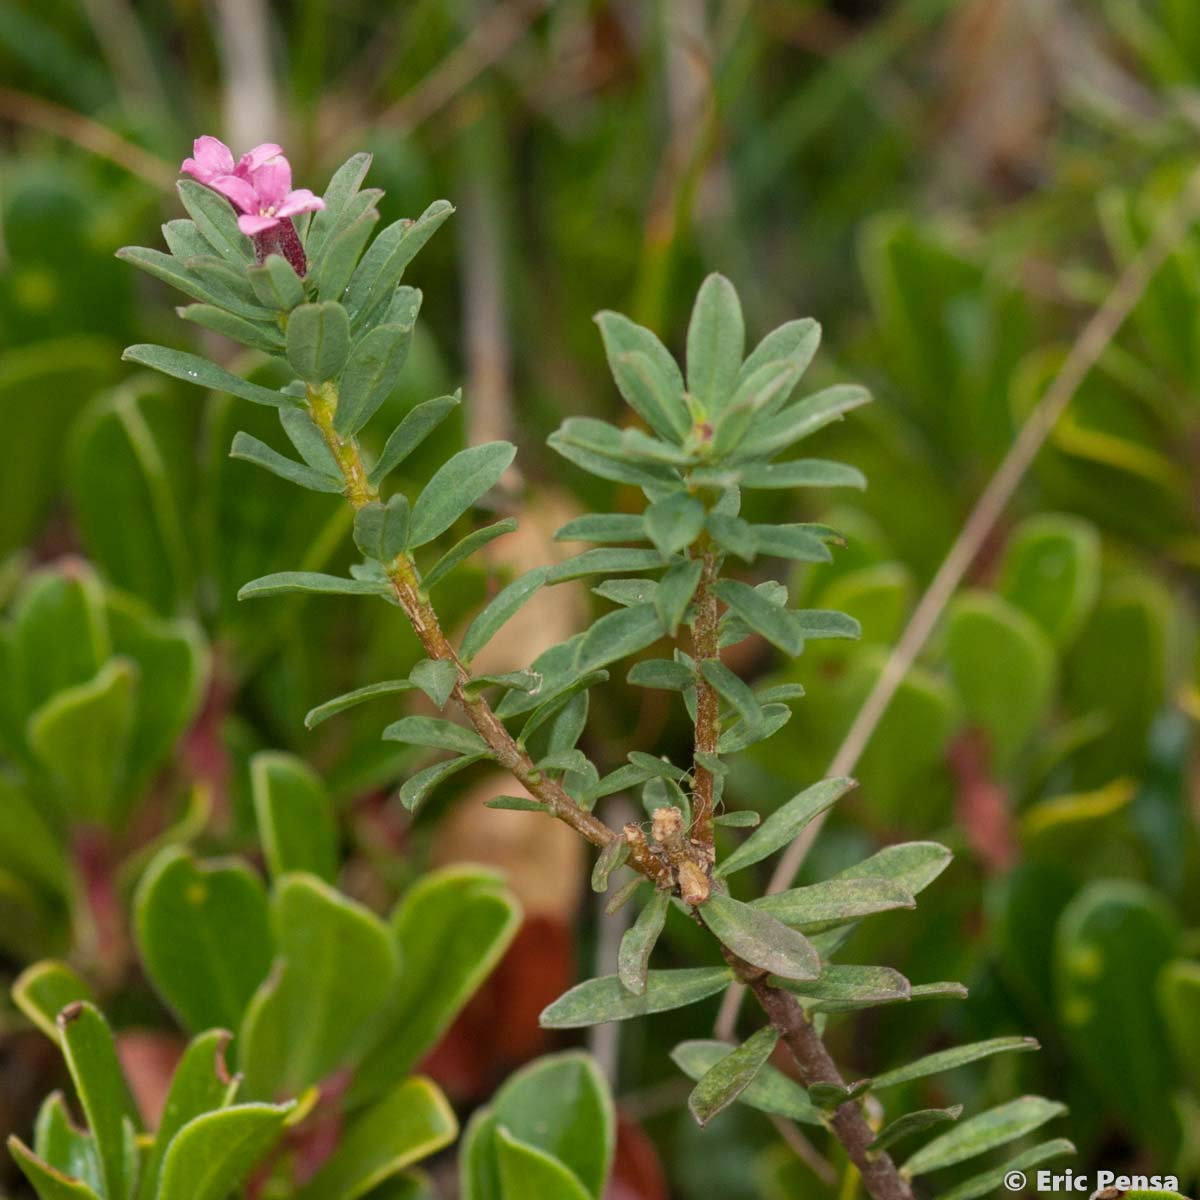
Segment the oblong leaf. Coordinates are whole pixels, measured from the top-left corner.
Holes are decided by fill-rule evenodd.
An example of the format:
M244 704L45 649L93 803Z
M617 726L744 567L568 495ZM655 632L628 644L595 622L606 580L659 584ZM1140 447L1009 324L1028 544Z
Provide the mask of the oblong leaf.
M751 902L753 906L769 913L786 924L800 927L853 919L899 908L914 908L916 904L913 894L901 885L885 879L861 879L857 880L831 880L763 897Z
M662 931L670 905L670 893L656 888L633 924L621 938L618 956L618 975L625 987L633 994L640 995L645 991L649 959L655 944Z
M413 505L410 532L410 545L417 548L436 538L497 483L514 459L517 449L509 442L494 442L471 447L456 454L436 472Z
M699 908L699 913L705 924L720 941L736 954L751 964L787 980L815 980L821 975L821 963L816 951L808 939L768 914L725 895L714 892Z
M732 980L732 972L726 967L703 967L649 972L645 991L639 997L630 993L615 974L579 983L542 1011L539 1022L543 1028L578 1028L677 1008L697 1002L720 991Z
M947 1108L936 1108L917 1110L907 1113L886 1125L875 1138L869 1147L870 1151L879 1152L892 1146L895 1142L939 1124L955 1121L960 1117L963 1110L962 1104Z
M1040 1049L1038 1041L1031 1037L1011 1036L990 1039L970 1044L954 1047L925 1056L901 1067L875 1077L873 1089L878 1090L956 1068L999 1053L1031 1051Z
M805 1089L781 1071L767 1064L762 1066L748 1085L737 1097L738 1101L763 1112L784 1117L804 1124L821 1125L824 1116L811 1102ZM671 1057L678 1067L693 1080L699 1080L732 1051L730 1043L714 1040L696 1040L681 1043L672 1050Z
M336 379L348 359L350 347L349 319L344 308L334 301L302 304L293 310L288 320L286 347L288 361L299 376L309 384L317 385Z
M704 1125L739 1098L754 1081L766 1064L779 1040L780 1032L768 1024L757 1031L743 1043L721 1058L707 1070L688 1097L688 1108L699 1125Z
M1022 1171L1059 1157L1076 1154L1075 1145L1065 1138L1058 1138L1038 1145L1023 1153L1003 1166L990 1169L963 1182L940 1196L938 1200L978 1200L979 1197L996 1193L1002 1187L1006 1175L1013 1171Z
M296 405L295 399L280 392L251 383L196 355L151 344L136 344L126 348L121 359L149 367L167 375L210 390L227 393L260 405L278 408L290 408Z

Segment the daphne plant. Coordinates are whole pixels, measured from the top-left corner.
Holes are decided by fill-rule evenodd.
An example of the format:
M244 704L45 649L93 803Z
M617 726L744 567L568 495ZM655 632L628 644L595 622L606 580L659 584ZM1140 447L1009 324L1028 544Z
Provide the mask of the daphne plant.
M1013 1037L960 1047L848 1084L823 1044L824 1023L835 1014L926 997L963 997L960 984L912 984L889 966L841 965L834 959L858 920L907 906L947 865L949 851L928 842L894 846L825 882L766 897L735 897L737 875L781 849L855 785L849 778L818 781L774 812L729 855L718 855L718 828L750 823L722 810L730 757L779 733L803 690L794 685L756 691L722 661L722 651L756 635L791 657L810 639L856 637L857 623L836 611L792 609L786 585L758 573L762 560L825 563L839 535L817 524L759 524L741 514L743 493L865 485L852 466L793 454L799 443L868 400L864 389L841 384L796 400L791 397L818 347L820 330L811 319L787 322L745 355L742 310L731 282L714 274L700 288L687 334L686 376L654 333L613 312L597 318L610 366L635 419L624 429L592 418L569 418L549 441L559 454L591 474L641 491L640 511L586 514L556 534L594 547L513 579L477 614L456 646L443 629L432 595L478 549L516 527L504 519L444 545L445 537L503 476L517 450L506 441L473 446L452 456L413 497L388 487L393 471L459 401L449 395L413 407L369 462L358 439L399 378L422 298L401 280L405 267L452 210L445 201L372 237L380 192L362 188L370 157L357 154L336 172L315 212L295 212L274 147L265 165L245 163L252 182L270 166L269 197L222 178L179 184L188 217L163 227L170 253L130 248L120 254L193 298L181 316L274 357L292 378L279 389L248 382L202 357L158 346L132 346L126 359L276 410L298 459L239 434L231 452L305 488L344 495L354 510L354 540L364 559L345 577L299 571L271 574L243 586L246 600L296 592L368 595L400 608L427 655L407 678L372 682L312 710L310 725L369 699L416 689L447 716L403 716L383 730L384 738L448 754L405 781L398 798L412 811L445 779L479 761L498 763L520 786L493 806L540 811L569 825L597 849L593 886L603 893L622 867L633 876L613 892L610 910L636 898L643 906L621 944L619 974L582 983L544 1010L543 1026L574 1028L683 1007L720 992L736 978L748 984L768 1020L741 1045L691 1041L676 1048L676 1062L697 1081L689 1107L702 1124L736 1101L830 1130L876 1200L908 1200L914 1178L1007 1146L1061 1113L1061 1105L1026 1096L957 1124L958 1108L889 1113L881 1095L892 1085L1034 1043ZM629 683L678 693L695 729L691 761L678 765L646 749L606 772L581 749L591 693L630 657ZM585 577L612 607L586 629L514 673L476 674L474 659L537 590ZM713 935L723 965L650 970L655 944L673 905ZM601 797L638 791L648 819L613 829L593 811ZM1009 1167L1024 1166L1072 1151L1069 1142L1055 1138L1026 1150ZM892 1149L939 1123L952 1125L897 1164ZM947 1193L968 1200L995 1187L996 1167ZM791 1054L798 1083L767 1062L780 1041ZM251 242L267 228L245 222L260 214L280 248ZM738 578L753 566L760 582Z

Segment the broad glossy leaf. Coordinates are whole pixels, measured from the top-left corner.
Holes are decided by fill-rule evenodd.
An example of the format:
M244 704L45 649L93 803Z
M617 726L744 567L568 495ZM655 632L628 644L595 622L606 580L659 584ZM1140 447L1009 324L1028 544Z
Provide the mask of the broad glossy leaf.
M940 1124L957 1120L963 1111L963 1105L957 1105L949 1108L936 1108L917 1110L907 1113L886 1125L879 1133L871 1144L870 1149L876 1152L887 1149L902 1139Z
M1054 955L1055 987L1060 1027L1076 1062L1087 1070L1090 1081L1147 1143L1165 1150L1175 1137L1170 1096L1179 1069L1150 993L1162 970L1178 954L1178 919L1161 894L1129 880L1097 880L1080 891L1059 917Z
M134 901L134 926L140 957L152 984L189 1030L198 1031L214 1027L237 1029L247 1002L268 972L273 951L264 890L256 875L233 859L198 862L178 847L169 847L154 860L140 882Z
M175 1069L155 1136L140 1173L138 1191L139 1200L152 1200L156 1197L164 1158L175 1135L193 1119L231 1104L239 1083L228 1074L224 1057L231 1035L225 1030L211 1030L196 1037L188 1046Z
M407 1078L352 1119L342 1134L336 1151L297 1194L298 1200L356 1200L412 1164L440 1150L454 1140L459 1128L452 1109L435 1083L423 1077Z
M1059 1157L1076 1154L1075 1145L1063 1137L1040 1144L1024 1152L1002 1166L989 1169L961 1183L940 1196L938 1200L976 1200L980 1197L995 1194L1003 1186L1005 1175L1015 1170L1023 1171Z
M1013 1036L996 1038L975 1043L954 1047L925 1056L901 1067L874 1077L873 1090L878 1090L953 1069L999 1053L1033 1051L1041 1048L1035 1038Z
M857 785L853 779L837 778L820 781L796 795L764 820L761 826L745 840L739 848L718 864L713 874L722 877L751 865L767 857L792 841L809 823Z
M241 1025L239 1060L249 1096L297 1095L349 1061L352 1049L361 1039L361 1028L390 994L399 963L396 948L387 928L368 910L310 875L295 873L277 879L271 900L271 919L279 954L271 973L253 997Z
M40 1200L100 1200L97 1192L81 1181L54 1169L40 1159L16 1135L10 1135L7 1143L10 1154L36 1193Z
M577 985L547 1007L541 1014L540 1023L544 1028L578 1028L683 1007L715 994L730 982L732 974L727 967L703 967L648 972L646 991L638 997L626 990L617 975L611 975L589 980Z
M787 980L816 980L821 973L820 959L808 939L768 914L725 895L715 892L698 908L704 923L724 945L751 964Z
M141 1118L118 1061L113 1036L104 1018L92 1004L82 1001L67 1006L59 1015L60 1044L90 1131L96 1143L107 1197L123 1197L132 1182L126 1157L126 1121L139 1130L142 1126Z
M122 353L122 360L153 368L167 375L206 389L225 393L262 405L278 408L294 407L297 401L283 393L248 382L197 355L150 344L137 344L129 347Z
M780 1037L780 1032L768 1024L760 1029L743 1043L714 1063L701 1078L689 1096L688 1107L696 1121L703 1126L741 1096L753 1083L768 1061Z
M57 693L30 716L26 731L31 749L60 790L65 807L75 820L110 824L133 723L137 669L129 660L113 659L91 681Z
M769 913L786 924L799 927L849 920L900 908L915 908L916 904L913 894L901 885L886 879L839 880L835 879L763 897L752 902L753 906Z
M785 1117L801 1123L819 1125L823 1120L822 1115L811 1102L804 1088L781 1071L765 1063L737 1098L742 1103L766 1113ZM734 1049L729 1043L715 1040L696 1040L679 1043L671 1053L672 1059L681 1070L693 1080L700 1080Z
M466 449L455 454L436 472L413 505L410 539L412 547L424 545L443 532L498 482L515 457L516 447L507 442L492 442Z
M389 921L402 966L396 986L380 1014L373 1018L369 1038L372 1048L356 1074L355 1094L373 1094L404 1074L427 1053L495 967L517 932L522 916L519 903L497 874L477 866L455 865L434 870L422 876L401 899Z
M908 980L898 972L887 966L825 965L818 978L808 981L781 980L782 985L802 998L807 1009L819 1012L843 1012L905 1001L911 998L912 990Z
M706 278L697 295L687 333L687 370L688 388L709 415L716 415L730 398L741 367L744 348L744 323L740 303L732 283L726 277L713 273Z
M1038 1096L1025 1096L968 1119L925 1145L904 1162L904 1172L913 1177L962 1162L1008 1143L1031 1132L1052 1119L1065 1113L1067 1106Z
M645 990L650 956L664 925L670 905L670 896L668 892L656 888L633 924L621 938L618 957L618 974L622 982L632 994L641 995Z
M554 1157L515 1137L502 1125L497 1125L494 1135L501 1192L504 1197L537 1196L541 1200L586 1200L589 1194L571 1170Z
M46 959L25 969L12 985L12 998L19 1010L44 1033L56 1042L61 1039L56 1017L68 1005L83 1001L95 1003L94 993L84 979L65 963Z
M331 883L335 880L338 868L338 834L330 797L323 781L300 758L277 752L259 752L250 761L251 788L259 834L267 865L273 877L293 871L305 871Z
M288 1117L295 1107L295 1102L280 1105L260 1104L241 1104L196 1117L182 1127L169 1146L163 1164L158 1200L225 1200L238 1184L242 1182L282 1137Z
M410 454L445 418L460 402L460 393L451 394L418 404L407 414L388 438L378 460L369 473L369 481L376 486Z
M350 351L350 335L349 320L345 309L338 303L331 301L302 304L293 310L288 320L286 349L288 361L301 379L314 386L335 379L345 365Z
M625 401L660 435L679 441L689 432L692 423L683 398L683 380L674 358L651 331L614 312L604 311L596 316L614 379Z
M396 385L407 358L412 338L412 326L385 324L376 327L355 343L339 384L339 395L334 424L338 432L346 436L356 434L378 410Z

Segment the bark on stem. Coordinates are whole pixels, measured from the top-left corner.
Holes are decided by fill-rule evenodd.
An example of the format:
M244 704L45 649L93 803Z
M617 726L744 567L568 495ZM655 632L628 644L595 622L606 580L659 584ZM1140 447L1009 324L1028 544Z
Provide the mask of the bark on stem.
M695 673L697 697L694 746L697 754L716 755L719 736L719 696L699 669L704 660L719 660L718 621L719 616L717 600L710 587L714 570L714 556L711 550L705 550L703 572L694 599L695 617L693 637L693 654L697 664ZM697 761L693 767L693 819L691 837L710 853L714 845L714 777L710 770Z

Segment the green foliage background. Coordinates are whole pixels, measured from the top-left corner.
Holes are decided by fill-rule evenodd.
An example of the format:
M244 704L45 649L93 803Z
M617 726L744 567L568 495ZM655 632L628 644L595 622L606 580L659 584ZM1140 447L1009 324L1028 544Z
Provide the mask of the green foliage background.
M198 132L285 142L300 184L318 188L349 151L372 150L384 221L418 214L443 195L459 208L411 273L426 299L408 368L376 423L383 432L416 402L464 386L464 405L404 467L416 480L461 443L507 432L520 443L525 505L619 509L622 496L547 455L544 438L565 416L619 411L592 313L621 309L679 347L698 280L717 269L735 279L753 332L805 314L824 325L824 346L807 383L867 382L877 402L822 438L820 452L863 468L868 492L776 501L766 517L825 521L849 540L831 566L804 567L794 583L805 605L849 611L865 628L861 644L831 643L781 670L765 649L740 665L760 678L806 685L792 724L728 784L729 805L767 811L822 773L920 593L1077 331L1175 197L1195 161L1200 35L1187 1L750 3L417 0L397 7L306 0L264 7L265 43L216 5L0 1L2 285L0 289L0 597L6 605L2 749L11 764L50 763L38 746L70 745L72 777L51 782L119 832L134 880L148 829L186 841L190 785L204 779L229 817L219 849L254 846L248 756L268 746L300 755L320 769L342 809L348 873L364 862L394 892L416 873L446 804L421 815L404 857L383 857L351 817L362 798L405 777L413 752L376 741L374 719L350 714L308 733L302 715L317 701L370 679L405 675L421 653L399 619L336 597L239 607L239 584L275 569L343 569L352 557L348 515L335 497L304 494L225 454L235 428L279 445L274 418L121 366L127 342L185 343L162 290L112 258L121 244L160 245L159 223L179 214L169 180ZM1070 1132L1087 1163L1196 1172L1200 1132L1200 856L1194 732L1200 709L1194 642L1200 366L1200 233L1183 241L1081 390L874 738L857 773L862 785L823 835L805 871L819 879L890 840L937 837L959 855L915 918L894 913L859 934L861 952L920 978L969 980L971 1003L890 1011L848 1024L835 1046L843 1062L874 1069L952 1041L1035 1032L1045 1053L983 1065L935 1103L1037 1090L1070 1101ZM625 1033L617 1088L643 1113L677 1195L821 1194L758 1115L730 1112L701 1133L655 1091L679 1033L706 1036L707 1009ZM0 882L6 974L68 946L79 923L54 839L33 856L5 773ZM43 722L42 743L23 732L27 715L84 677L116 700L114 731ZM602 716L617 763L659 719L641 691L611 684ZM62 608L94 588L107 626L23 623L32 590L60 589ZM144 986L110 980L117 1025L155 1019ZM504 566L440 597L451 626L493 587ZM28 1100L6 1082L0 1124L23 1128ZM667 945L683 965L695 954L693 930L668 923ZM575 930L584 962L596 941L590 916ZM230 771L214 774L205 757L216 746ZM661 748L687 734L667 724Z

